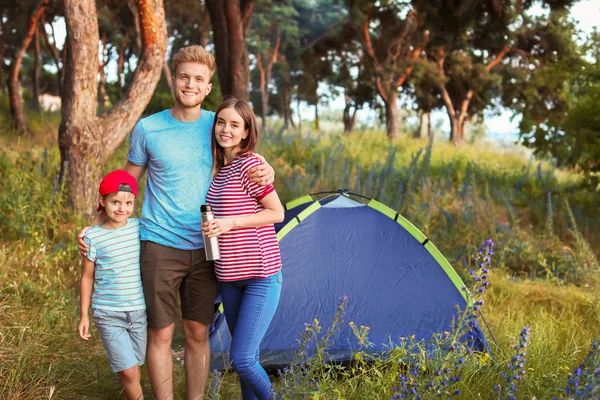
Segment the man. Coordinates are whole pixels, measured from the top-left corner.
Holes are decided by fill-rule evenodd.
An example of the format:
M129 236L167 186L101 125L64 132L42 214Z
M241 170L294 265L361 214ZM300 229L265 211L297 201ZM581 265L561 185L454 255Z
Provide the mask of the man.
M214 57L199 45L181 48L174 56L173 90L176 101L174 107L140 120L133 131L131 145L125 170L139 181L147 169L148 177L140 222L141 249L140 264L148 317L148 369L155 399L173 399L173 368L171 345L177 309L177 291L180 295L185 341L186 399L203 399L210 361L208 330L213 318L214 302L217 292L217 283L213 270L213 263L205 259L201 229L200 205L204 203L211 178L212 166L211 139L214 113L202 109L201 104L212 88L210 81L215 69ZM249 173L252 181L265 185L273 182L274 172L268 164L264 164ZM100 212L94 220L94 224L101 222L104 217ZM86 250L84 245L80 239L80 250Z

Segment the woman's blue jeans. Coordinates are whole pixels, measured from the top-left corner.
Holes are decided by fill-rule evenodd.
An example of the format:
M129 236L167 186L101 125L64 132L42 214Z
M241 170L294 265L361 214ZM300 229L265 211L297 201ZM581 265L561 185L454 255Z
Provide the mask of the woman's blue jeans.
M259 362L259 346L272 320L279 301L282 284L282 274L280 270L277 274L268 277L229 282L221 282L221 295L227 324L232 337L230 353L233 368L237 371L240 379L243 400L265 400L271 397L271 381Z

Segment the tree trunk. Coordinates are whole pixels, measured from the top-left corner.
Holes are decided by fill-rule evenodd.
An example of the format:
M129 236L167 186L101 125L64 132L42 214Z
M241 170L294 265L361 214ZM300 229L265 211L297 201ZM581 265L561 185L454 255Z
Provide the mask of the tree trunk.
M428 129L427 134L428 138L430 138L432 137L432 133L431 116L431 112L428 112L427 115L427 123Z
M298 127L301 132L302 128L302 117L300 107L300 96L297 96L297 100L296 105L299 121L298 122Z
M260 75L261 106L261 113L262 125L266 130L267 124L267 117L269 109L269 99L270 95L269 92L268 85L271 80L273 63L274 64L278 55L267 55L267 62L265 66L262 61L262 57L259 53L256 57L257 61L257 65L259 69ZM276 52L278 51L278 45L277 47Z
M27 127L24 115L23 104L20 91L19 78L19 74L23 58L28 47L33 37L39 20L44 12L49 0L41 0L36 6L30 17L24 38L19 48L11 65L10 73L8 82L9 90L10 107L12 116L12 121L14 129L20 134L27 134Z
M354 129L358 107L352 107L352 103L347 96L345 99L345 107L343 112L343 116L344 132L347 133L351 133Z
M442 51L442 55L437 62L439 76L443 79L438 87L451 124L450 141L456 144L460 144L463 140L462 129L462 120L465 114L461 111L464 109L465 113L468 108L468 102L466 98L462 103L461 109L456 109L444 82L445 78L444 65L444 54Z
M68 31L67 31L65 36L65 40L61 53L61 58L62 68L60 68L60 73L58 78L59 80L59 87L61 98L62 96L62 91L64 86L65 78L65 63L67 59L68 55L68 47L66 44L68 40L70 35Z
M467 108L469 103L465 101L461 110L456 111L452 110L448 110L448 114L451 124L450 141L458 145L463 143L464 139L464 129L465 123L467 119L467 113L462 110Z
M283 106L284 122L283 127L285 130L289 129L290 123L290 118L291 114L290 109L290 93L288 85L284 83L282 90Z
M257 63L260 73L260 87L262 104L262 108L261 112L263 129L267 127L266 119L269 109L269 91L268 86L271 81L272 71L273 65L278 61L279 50L281 39L279 24L277 21L272 22L270 27L271 31L270 44L269 48L264 56L265 61L263 63L263 56L260 52L256 55Z
M6 50L5 43L5 37L6 33L5 30L4 21L1 14L0 17L0 92L4 89L5 82L4 73L4 58Z
M398 123L397 97L394 92L394 94L390 95L385 103L386 121L386 130L387 134L390 139L396 139L398 136Z
M355 128L356 116L358 109L359 108L354 108L350 113L350 109L348 110L348 114L344 116L344 131L345 133L349 133L353 132L354 128Z
M315 108L315 120L314 118L315 129L318 131L320 129L319 112L318 106L319 100L318 94L315 92L314 100L315 100L314 104Z
M295 129L297 127L293 118L293 114L291 108L291 100L288 100L287 107L284 112L286 112L288 116L291 127ZM288 99L290 91L288 87L288 89Z
M40 91L40 71L41 65L40 42L39 38L40 32L40 25L38 24L35 31L34 43L35 47L34 57L33 74L33 105L38 112L41 108L39 99L41 94Z
M423 138L424 136L431 137L432 133L431 120L431 112L421 111L419 115L419 125L418 130L413 133L413 138Z
M141 53L142 47L142 38L138 8L136 4L136 0L126 0L129 9L133 16L134 23L135 37L136 49L138 53Z
M349 122L349 127L348 125L349 132L353 132L355 128L356 118L358 108L355 107L352 113L352 115Z
M97 188L103 173L106 161L133 127L150 99L159 79L165 56L166 42L166 30L163 4L162 0L139 0L138 5L143 41L142 51L131 83L126 94L109 110L101 116L96 116L97 76L99 61L97 44L99 40L95 0L65 0L64 4L66 24L69 33L66 44L68 48L68 56L65 60L65 78L62 108L62 118L59 130L59 145L62 163L61 178L66 179L73 207L77 212L89 216L93 214L97 200Z
M106 87L106 76L103 64L99 69L100 76L98 84L98 111L101 113L105 112L107 105L107 95L105 85Z
M262 58L261 54L257 54L256 57L257 62L257 66L259 70L259 86L261 94L261 114L262 126L265 130L267 125L266 120L268 101L268 95L269 97L268 91L266 85L266 75L265 66L263 65Z
M125 55L125 50L127 46L127 40L123 40L119 48L118 54L117 67L117 71L119 83L119 85L122 89L125 85L124 69Z
M171 93L173 94L173 81L172 76L167 60L165 59L162 70L164 79L166 80L168 86Z
M399 86L396 86L389 83L385 84L383 80L377 77L376 80L377 91L380 97L383 101L385 105L386 128L387 136L391 139L395 139L398 135L398 125L397 120L398 116L397 103L397 91ZM407 74L404 79L408 76Z
M235 97L240 99L249 100L249 84L250 80L249 67L249 63L244 28L242 22L242 13L240 7L240 2L237 0L225 0L225 6L226 8L230 47L230 56L231 78L232 82L231 87L232 93Z
M388 137L393 139L398 136L397 117L397 93L399 89L413 70L413 63L417 61L429 39L429 32L421 28L418 22L417 12L413 10L406 15L404 33L392 38L384 38L388 50L383 57L375 51L371 34L371 25L370 12L367 12L360 25L354 22L362 47L373 67L377 91L385 104L386 112L386 128ZM412 34L422 30L423 37L417 43L410 44ZM398 67L407 62L409 64L401 68ZM409 20L413 20L414 24L409 24Z
M102 37L102 51L98 71L99 71L98 90L98 109L101 114L106 110L107 103L106 82L106 76L105 69L108 62L108 56L106 34L104 33Z
M207 46L209 38L210 32L210 18L209 13L205 6L204 10L203 11L200 29L200 37L199 41L201 46L205 48Z
M460 133L461 131L462 141L473 139L472 138L472 127L470 123L470 119L466 117L462 120L461 124Z
M455 133L453 135L453 142L458 145L463 143L464 141L464 121L461 122L459 119L455 125L456 129Z
M291 109L290 104L291 100L290 93L290 86L287 82L283 84L282 92L283 104L284 122L283 129L288 130L291 124L293 127L294 123L291 115Z
M249 100L249 85L250 81L249 64L246 42L246 31L250 21L255 0L206 0L206 6L209 11L210 18L213 29L213 38L218 74L223 96L230 94L240 99Z
M215 51L215 56L217 67L217 72L221 89L223 95L232 93L230 73L229 48L228 30L222 0L206 0L205 4L208 11L213 29L213 40Z
M350 117L351 104L348 99L346 96L346 98L345 105L342 118L343 119L344 131L346 133L350 133L349 129L348 128Z
M445 51L443 47L438 50L439 56L437 61L438 73L441 79L439 86L443 101L450 119L451 125L450 141L456 144L461 144L464 140L464 129L465 121L469 119L469 109L470 103L475 93L475 87L472 87L465 93L464 98L460 99L460 103L455 105L448 92L444 83L446 76L444 68L445 60ZM490 59L485 66L484 73L488 73L494 68L499 65L506 55L510 53L513 49L506 44L497 55Z
M57 74L56 74L58 86L59 95L63 94L62 93L62 87L64 79L63 66L61 60L61 56L59 51L56 46L56 42L54 32L54 26L50 23L51 28L53 33L53 39L54 43L50 42L49 36L44 27L46 25L42 22L42 29L41 29L46 45L51 56L54 61L55 65L57 69ZM64 47L66 50L66 45Z
M424 127L424 121L426 117L426 113L420 110L419 115L419 124L417 129L413 133L413 137L414 139L418 139L422 138L422 134Z
M455 144L458 145L462 144L464 140L464 124L465 120L459 116L449 114L450 123L451 123L450 141Z
M12 119L12 125L15 130L20 134L25 134L27 131L27 127L23 109L22 100L18 83L14 83L9 77L8 84L8 89L10 108Z

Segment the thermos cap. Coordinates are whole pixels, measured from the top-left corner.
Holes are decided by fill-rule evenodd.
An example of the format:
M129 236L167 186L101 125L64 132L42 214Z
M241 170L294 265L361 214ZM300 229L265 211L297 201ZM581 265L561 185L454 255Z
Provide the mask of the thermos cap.
M200 209L202 213L207 212L212 212L212 209L210 205L208 204L203 204L205 205L201 205Z

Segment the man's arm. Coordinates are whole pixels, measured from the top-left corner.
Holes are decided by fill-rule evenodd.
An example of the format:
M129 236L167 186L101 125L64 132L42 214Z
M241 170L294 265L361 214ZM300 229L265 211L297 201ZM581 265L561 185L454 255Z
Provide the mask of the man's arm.
M147 166L142 166L136 165L128 161L125 167L125 171L126 171L132 175L136 180L139 183L144 173L146 172Z
M104 210L99 210L95 215L93 220L91 224L81 229L77 235L79 252L81 256L85 257L89 249L88 248L87 244L84 240L84 236L87 231L93 226L103 224L108 219Z

